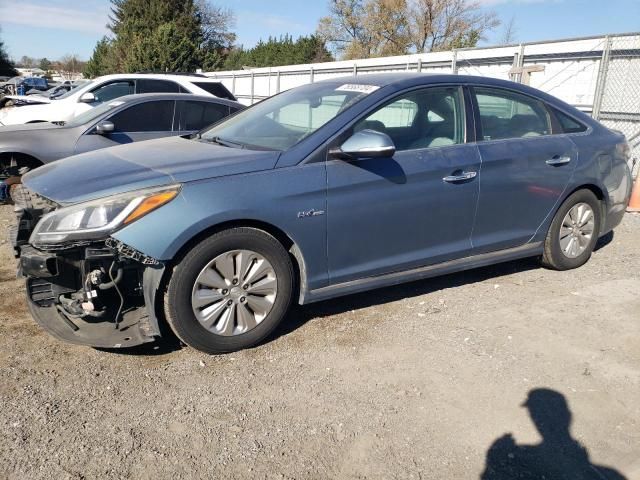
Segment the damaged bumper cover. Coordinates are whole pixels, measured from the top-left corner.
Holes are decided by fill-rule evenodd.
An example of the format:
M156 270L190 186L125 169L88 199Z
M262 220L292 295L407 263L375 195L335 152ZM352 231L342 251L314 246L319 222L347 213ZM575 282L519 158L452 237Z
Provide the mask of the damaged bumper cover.
M103 243L80 246L58 251L41 251L29 245L20 245L20 271L26 278L28 307L36 322L49 333L58 339L75 344L105 348L120 348L134 346L153 341L161 334L155 310L156 297L164 271L164 264L142 254L114 239L109 239Z

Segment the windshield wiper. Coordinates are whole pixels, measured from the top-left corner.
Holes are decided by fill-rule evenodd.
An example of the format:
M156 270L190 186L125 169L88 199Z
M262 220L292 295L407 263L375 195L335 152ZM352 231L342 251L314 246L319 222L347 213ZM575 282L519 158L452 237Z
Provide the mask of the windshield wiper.
M233 148L244 148L245 146L244 144L230 141L228 140L223 139L219 137L214 137L212 138L207 140L213 143L215 143L222 146Z

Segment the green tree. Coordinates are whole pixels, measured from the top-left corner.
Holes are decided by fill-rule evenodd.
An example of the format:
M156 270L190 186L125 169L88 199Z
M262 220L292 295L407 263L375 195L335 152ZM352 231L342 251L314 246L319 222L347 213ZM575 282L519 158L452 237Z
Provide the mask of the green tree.
M42 58L41 60L40 58L39 67L40 69L46 72L52 69L52 62L50 61L46 58Z
M4 47L4 43L0 39L0 75L5 76L14 76L18 74L14 67L12 63L9 59Z
M111 71L110 63L111 59L111 41L106 36L97 42L90 60L87 62L83 73L86 78L93 78L110 73Z
M230 11L212 5L205 0L111 0L112 5L109 28L113 34L111 38L103 38L96 46L94 52L85 72L89 76L120 72L149 71L193 71L197 68L215 69L219 68L235 40L235 36L230 30L234 18Z
M286 35L279 38L270 37L267 41L260 40L253 48L246 50L241 47L237 48L230 52L224 65L225 69L239 69L245 66L258 67L277 66L331 61L332 57L326 48L323 41L318 36L299 37L295 42L291 36Z

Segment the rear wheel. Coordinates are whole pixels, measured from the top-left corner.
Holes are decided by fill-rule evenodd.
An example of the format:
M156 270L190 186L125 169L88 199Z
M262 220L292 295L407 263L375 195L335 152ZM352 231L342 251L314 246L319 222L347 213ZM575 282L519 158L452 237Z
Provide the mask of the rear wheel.
M287 252L275 238L260 230L249 228L235 228L224 231L204 240L188 252L180 263L174 268L165 297L165 314L172 329L180 339L190 346L207 353L226 353L254 346L268 336L283 319L290 305L294 288L294 273L292 263Z
M566 270L580 267L589 260L598 239L602 213L600 201L590 190L579 190L567 198L555 215L545 241L543 257L542 261L544 265L557 270Z

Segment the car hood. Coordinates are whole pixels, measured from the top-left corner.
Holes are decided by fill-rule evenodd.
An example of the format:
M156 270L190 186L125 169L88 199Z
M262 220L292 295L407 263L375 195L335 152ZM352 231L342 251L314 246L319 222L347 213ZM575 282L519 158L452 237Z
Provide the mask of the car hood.
M31 190L57 203L71 204L144 188L201 180L211 178L274 169L281 152L267 151L254 151L225 147L201 141L190 140L182 137L170 137L108 148L70 157L38 168L23 177L23 183Z
M4 99L12 100L20 102L37 104L51 103L51 99L47 97L40 94L35 94L31 95L5 95Z
M0 143L3 134L8 133L24 132L28 132L48 130L59 130L64 127L53 124L49 122L37 122L39 123L23 124L17 124L2 126L0 126Z

